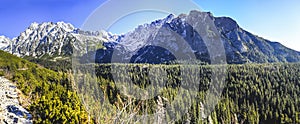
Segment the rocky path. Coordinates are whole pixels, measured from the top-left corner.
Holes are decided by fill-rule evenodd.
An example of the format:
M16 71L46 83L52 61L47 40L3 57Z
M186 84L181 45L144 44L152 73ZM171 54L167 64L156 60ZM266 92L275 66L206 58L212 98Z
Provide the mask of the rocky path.
M17 91L15 90L17 89L15 85L5 78L4 77L0 77L0 124L31 124L32 122L32 115L19 104Z

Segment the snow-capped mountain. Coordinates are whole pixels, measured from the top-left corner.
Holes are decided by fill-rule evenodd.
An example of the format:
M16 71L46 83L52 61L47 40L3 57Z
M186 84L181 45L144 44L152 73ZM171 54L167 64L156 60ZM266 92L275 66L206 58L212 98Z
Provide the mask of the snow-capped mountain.
M12 44L8 45L4 50L21 57L28 56L39 58L45 55L50 56L67 56L72 55L74 48L77 51L82 51L84 52L89 48L85 45L92 45L93 43L98 44L98 42L106 42L115 38L114 36L109 33L102 31L98 32L82 31L79 29L75 28L71 24L62 22L52 23L54 22L46 22L41 24L36 23L32 23L28 28L17 37L12 40Z
M241 63L254 62L258 63L273 62L300 62L300 53L284 46L277 42L272 42L252 34L241 28L236 21L228 17L214 17L211 13L207 12L192 11L188 14L183 14L176 17L172 14L165 18L154 21L148 24L140 25L134 30L122 35L116 35L103 31L96 32L84 31L74 27L70 24L61 22L54 23L50 22L40 24L34 23L18 36L9 43L9 39L5 38L0 39L5 39L1 48L11 53L22 57L29 56L39 58L45 55L50 56L69 56L73 53L78 51L80 55L86 55L90 58L96 57L96 62L103 63L111 62L112 54L115 52L120 60L128 62L135 62L160 63L177 59L169 51L175 51L182 52L182 55L189 54L184 50L178 48L183 44L175 41L180 37L187 42L198 60L206 62L210 62L210 54L207 46L214 46L213 42L204 43L204 38L189 24L206 23L204 20L208 18L211 19L213 24L220 35L221 40L225 49L226 57L228 63ZM203 31L209 32L210 29L203 29ZM168 50L161 47L156 46L166 46ZM5 47L7 42L9 45Z

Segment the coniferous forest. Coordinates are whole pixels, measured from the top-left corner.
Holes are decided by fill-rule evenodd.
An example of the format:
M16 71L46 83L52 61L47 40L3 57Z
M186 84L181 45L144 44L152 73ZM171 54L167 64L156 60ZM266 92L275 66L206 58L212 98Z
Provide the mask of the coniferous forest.
M265 124L274 123L299 123L298 114L300 105L299 101L300 87L299 78L300 80L300 64L285 64L277 63L275 64L256 64L234 65L228 65L225 69L217 71L220 72L224 71L225 84L220 100L208 117L210 118L202 118L202 103L205 102L206 93L210 87L209 83L212 77L212 69L218 67L211 65L199 65L189 66L191 70L185 71L193 75L197 69L200 72L198 77L190 77L200 79L199 85L192 86L199 91L196 98L188 109L188 112L174 123L220 123L224 124L235 123L241 123L248 124L261 123ZM170 104L178 94L178 88L188 86L181 82L180 69L179 65L149 65L146 67L142 64L125 65L121 64L113 65L107 64L96 65L96 73L97 77L87 76L86 86L96 87L99 86L105 97L103 98L109 101L111 107L117 110L104 111L100 111L102 106L90 105L94 107L91 112L96 112L96 115L103 115L104 120L99 121L103 123L111 123L116 122L116 116L121 116L118 118L129 118L132 113L140 114L145 113L152 114L156 112L161 97L167 99L161 102L166 105ZM113 80L112 74L114 70L111 70L112 65L121 70L126 69L130 70L127 75L120 75L118 81L129 81L125 77L129 75L131 82L141 88L146 88L150 85L163 80L166 82L158 96L148 100L139 100L132 98L132 94L116 85L120 84ZM179 98L179 105L184 105L186 101L190 99L188 91L185 96ZM155 68L161 71L156 71L154 79L149 80L149 68ZM81 87L81 93L97 95L94 91L99 92L99 90L85 90L87 87ZM168 115L177 114L175 110L169 110L172 112L167 111L164 119L168 119ZM117 122L127 122L132 123L136 121L133 117L131 120L117 120ZM127 114L116 113L125 108ZM101 99L98 101L91 97L94 102L96 101L102 103ZM166 74L163 74L161 70L165 70ZM162 79L162 76L166 76L166 79ZM215 80L221 80L220 77ZM97 86L94 82L98 82Z
M225 73L223 77L214 77L212 70L219 65L189 65L187 71L182 71L181 65L171 64L164 64L156 65L146 64L94 64L96 76L86 74L83 79L86 81L77 82L81 77L73 74L71 70L65 71L53 71L44 67L1 51L0 54L0 75L6 77L16 84L18 88L22 91L21 103L33 116L34 123L130 123L139 122L136 117L140 115L149 114L149 115L163 111L162 120L170 120L174 115L177 120L173 120L168 123L196 123L205 124L209 123L220 124L234 124L239 123L248 124L252 124L300 123L299 115L300 109L299 95L300 93L300 63L247 64L239 65L228 65L223 68L218 70L218 73ZM212 79L225 81L221 97L216 105L214 110L205 116L205 106L203 106ZM122 89L118 85L132 80L135 87L145 89L153 85L160 85L156 82L165 82L161 87L159 92L154 88L149 91L158 92L153 98L144 100L136 99L132 96L140 94L131 93L126 87ZM172 109L183 107L189 99L192 94L189 90L184 91L185 96L180 98L179 88L191 87L191 84L182 81L182 73L191 73L186 75L190 78L199 81L196 85L192 85L193 91L197 92L195 97L188 108L184 113ZM156 70L153 76L149 74L150 69ZM161 106L171 106L170 109L163 110ZM79 73L85 74L84 70L79 68ZM125 74L117 71L130 70ZM112 76L118 76L118 81ZM179 104L170 104L175 101ZM218 89L212 89L213 92ZM112 69L112 67L120 69ZM151 118L147 121L151 122Z

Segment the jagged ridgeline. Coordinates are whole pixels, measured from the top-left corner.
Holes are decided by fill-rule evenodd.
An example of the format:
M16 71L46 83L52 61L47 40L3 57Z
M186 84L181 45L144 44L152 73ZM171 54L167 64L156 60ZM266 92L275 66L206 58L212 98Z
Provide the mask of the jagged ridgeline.
M220 73L225 73L225 86L219 102L211 114L206 114L205 106L207 92L211 85L210 81L214 78L219 82L222 77L213 77L212 73L212 69L218 67L213 65L190 65L186 67L188 71L184 71L179 65L126 64L99 64L93 65L96 69L96 77L91 75L85 75L84 77L74 76L76 78L85 80L77 85L78 94L85 100L84 105L89 113L96 116L96 122L101 123L132 123L137 121L141 121L139 117L146 114L150 115L155 113L155 116L147 116L146 121L150 123L154 120L160 122L169 121L175 118L175 123L185 123L187 122L205 124L206 123L266 123L299 123L300 99L299 101L300 87L299 79L300 77L300 64L278 64L256 64L234 65L228 65L225 69L217 71ZM192 85L191 80L187 83L182 82L182 73L192 76L191 79L200 80ZM136 92L140 88L149 91L148 93ZM139 97L155 95L145 100L139 99ZM180 88L187 89L183 93L184 95L179 94ZM178 109L187 107L187 111L181 111ZM191 105L187 106L189 100L192 100ZM132 83L132 87L123 84ZM217 92L217 89L213 89L212 92ZM80 73L85 73L83 68ZM191 99L194 94L196 98ZM194 76L198 70L198 75ZM127 70L125 74L123 70Z
M181 52L182 50L177 48L181 45L174 42L164 42L166 38L173 38L167 35L170 32L175 32L189 44L197 59L206 63L210 63L210 57L214 56L209 54L206 46L213 45L209 43L205 44L202 38L188 22L195 17L201 16L210 18L219 32L226 53L227 63L231 64L279 62L300 62L300 52L288 48L279 43L262 38L247 31L238 25L236 21L228 17L214 17L211 13L207 12L192 11L188 14L183 14L176 17L172 14L165 18L157 20L147 24L141 25L132 31L121 35L112 34L105 31L84 31L74 27L70 23L59 22L55 23L51 22L47 22L40 24L34 23L17 37L11 40L5 37L0 37L0 49L21 57L27 58L42 65L59 70L57 63L70 63L70 57L74 51L78 51L94 60L98 63L110 63L113 51L122 51L119 53L127 52L121 56L123 60L140 63L161 63L174 60L174 56L166 49L162 49L154 46L162 43L170 48ZM162 34L160 37L156 35L162 28L167 29L168 32L159 32ZM70 66L63 69L64 70L70 69Z
M21 105L29 111L33 115L33 119L34 123L88 123L88 115L81 103L81 102L76 93L72 89L70 77L67 73L57 72L50 70L28 61L17 57L6 52L0 51L0 76L3 76L16 84L17 88L21 90L22 92L19 99L21 101Z

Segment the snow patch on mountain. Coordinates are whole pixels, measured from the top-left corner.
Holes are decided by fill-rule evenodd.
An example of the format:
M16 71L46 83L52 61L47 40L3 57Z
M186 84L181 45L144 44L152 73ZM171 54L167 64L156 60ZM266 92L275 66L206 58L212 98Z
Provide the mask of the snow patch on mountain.
M4 36L0 36L0 50L4 50L5 49L11 44L11 40L8 38Z

